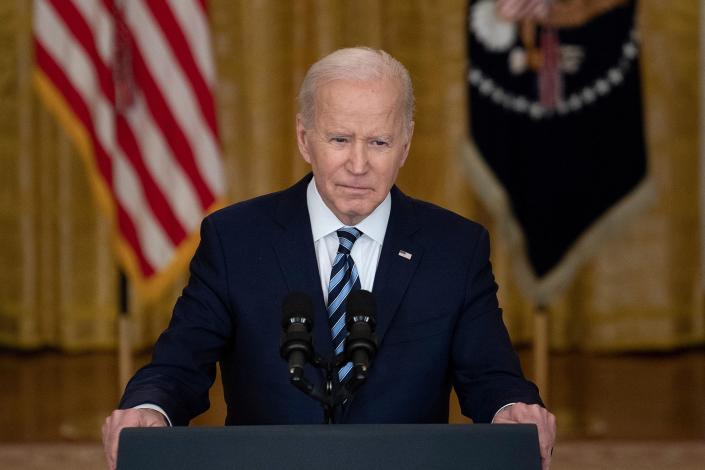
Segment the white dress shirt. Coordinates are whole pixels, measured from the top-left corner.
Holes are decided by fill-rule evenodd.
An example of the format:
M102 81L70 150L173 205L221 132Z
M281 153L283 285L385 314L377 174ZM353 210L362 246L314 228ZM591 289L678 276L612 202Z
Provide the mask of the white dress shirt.
M345 226L325 204L317 189L313 178L307 188L307 203L320 278L324 300L327 305L328 288L332 267L339 245L337 230ZM372 213L354 227L363 233L354 244L351 251L351 256L357 268L362 289L372 291L376 271L379 260L391 210L391 197L388 193L386 198Z

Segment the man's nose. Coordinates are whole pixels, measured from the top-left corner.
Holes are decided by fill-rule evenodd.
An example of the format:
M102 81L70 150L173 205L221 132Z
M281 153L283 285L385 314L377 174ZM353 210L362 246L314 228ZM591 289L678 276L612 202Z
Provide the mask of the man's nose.
M366 142L362 141L355 141L351 148L350 154L348 159L347 166L348 171L355 174L362 174L367 171L369 162L368 157L368 148Z

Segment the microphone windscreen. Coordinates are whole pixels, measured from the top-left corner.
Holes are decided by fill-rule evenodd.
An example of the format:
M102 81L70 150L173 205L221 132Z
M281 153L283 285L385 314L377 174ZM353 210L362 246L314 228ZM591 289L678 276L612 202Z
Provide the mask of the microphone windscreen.
M290 323L291 318L296 317L305 319L305 322L310 330L313 325L313 306L311 298L307 294L300 292L292 292L284 299L282 311L283 309L282 325L285 329Z
M355 316L363 316L370 317L370 321L374 324L376 321L376 300L371 292L364 290L354 290L348 296L346 306L346 313L348 322Z

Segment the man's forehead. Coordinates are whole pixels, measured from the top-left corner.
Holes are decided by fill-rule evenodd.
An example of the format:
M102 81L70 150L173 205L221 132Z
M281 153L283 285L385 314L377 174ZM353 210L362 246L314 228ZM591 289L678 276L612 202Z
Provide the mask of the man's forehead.
M378 107L361 105L352 110L345 106L340 106L332 103L322 104L318 109L317 117L322 121L343 124L347 122L358 122L362 123L367 122L390 122L398 120L401 116L400 108L396 106Z
M316 127L321 135L329 137L335 135L355 135L363 137L390 137L400 131L402 127L401 113L388 112L388 113L354 117L344 114L322 111L316 118Z
M361 97L370 103L380 104L395 105L400 104L402 100L402 91L398 83L390 79L380 79L376 80L360 81L338 80L330 81L318 87L315 96L315 101L317 105L324 105L343 104L347 101L353 101L347 104L354 104L359 101Z
M317 94L315 105L316 120L320 124L326 123L330 125L352 123L357 122L361 123L368 122L397 122L402 116L402 102L400 94L397 89L378 82L350 82L344 83L338 82L321 88Z

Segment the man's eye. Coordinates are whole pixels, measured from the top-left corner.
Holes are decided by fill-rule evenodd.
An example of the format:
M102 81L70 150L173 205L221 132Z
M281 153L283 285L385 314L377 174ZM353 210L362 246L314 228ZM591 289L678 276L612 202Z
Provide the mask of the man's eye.
M386 141L377 139L372 141L372 145L378 147L385 147L389 146L389 143Z
M345 143L349 140L348 139L344 137L333 137L329 140L333 143L337 143L340 144Z

